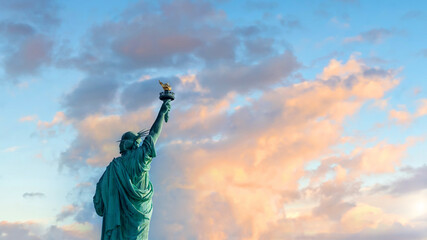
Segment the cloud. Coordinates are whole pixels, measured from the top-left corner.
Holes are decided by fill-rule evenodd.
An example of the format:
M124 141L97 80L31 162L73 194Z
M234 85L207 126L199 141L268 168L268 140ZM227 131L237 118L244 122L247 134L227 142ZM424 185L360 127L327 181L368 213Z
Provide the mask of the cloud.
M418 106L414 115L416 116L414 117L421 117L425 115L427 115L427 99L419 99L417 102Z
M248 53L248 57L257 59L271 56L274 50L273 47L274 40L270 38L257 38L253 39L249 39L244 42L245 47Z
M64 98L63 105L66 109L67 116L74 118L84 118L88 113L93 112L105 113L103 107L111 102L105 99L114 95L122 86L108 85L113 81L101 80L99 76L105 76L104 69L108 69L112 73L108 77L115 74L117 81L123 82L123 93L134 91L131 86L145 87L145 83L126 85L129 75L152 75L153 69L161 69L170 70L184 67L192 69L196 66L208 65L195 72L199 83L206 89L218 85L222 88L226 84L242 84L236 80L239 76L246 78L245 91L253 87L258 87L262 84L252 84L261 81L253 78L266 78L268 83L273 83L284 79L299 67L299 63L289 51L276 57L273 44L275 40L259 36L263 29L253 26L235 26L230 25L224 12L216 9L208 2L181 1L162 2L158 5L140 2L123 11L118 21L106 21L92 27L82 50L73 57L69 58L65 57L59 60L61 65L71 65L88 73L87 79L83 80L78 87ZM122 93L121 102L128 109L141 105L127 102L125 94ZM249 59L245 64L236 55L244 44L243 54ZM101 89L96 95L92 86L103 88L104 84L108 91ZM80 98L94 101L84 101L92 104L81 104ZM83 94L89 92L93 94L93 99ZM226 95L228 90L218 92L221 96ZM162 77L157 74L151 78ZM228 73L232 78L224 75ZM215 74L216 71L223 75Z
M284 27L288 29L301 29L302 27L302 25L300 21L293 16L283 16L279 15L278 19L279 19L280 24Z
M272 57L254 65L246 65L237 63L231 64L224 64L220 65L215 68L206 69L198 75L198 77L202 86L207 88L214 97L221 97L230 92L236 92L241 94L245 94L251 90L259 90L284 80L293 72L298 69L300 65L293 54L289 52L286 52L278 56Z
M286 238L302 240L357 240L361 239L368 240L376 240L383 239L398 240L402 239L421 240L425 239L425 233L422 227L414 227L407 225L403 225L399 223L396 223L391 226L388 226L376 229L366 229L360 232L354 233L337 232L333 233L305 234L296 234L291 232L289 233L284 232L285 224L289 224L296 225L295 222L290 221L280 226L283 229L277 229L277 232L283 232L282 234L274 233L276 232L266 234L261 237L264 239L284 239Z
M68 206L64 206L59 214L57 214L56 219L57 222L62 221L67 218L76 214L78 211L79 210L76 205L66 205Z
M212 93L224 95L228 92L237 91L243 93L269 82L274 83L283 79L299 65L291 53L286 53L278 57L269 59L262 63L253 67L241 65L239 69L223 66L223 72L207 71L190 79L183 77L179 79L175 77L167 79L161 77L162 81L170 82L174 86L173 82L177 83L177 97L180 92L185 92L183 101L188 104L201 103L211 100L204 98L190 98L191 95L204 94L203 89L212 91ZM99 123L101 133L105 129L110 129L122 123L124 119L133 119L131 124L117 132L115 137L111 137L109 144L96 159L106 158L98 163L108 161L115 155L115 140L124 132L130 130L131 125L136 129L141 128L136 120L139 113L132 112L123 116L111 115L107 117L97 116L93 113L102 113L103 106L107 106L113 97L114 87L109 86L108 82L104 89L103 85L99 86L101 79L94 83L84 80L65 98L66 114L81 120L79 123L75 122L75 127L81 132L82 128L93 127L92 121ZM131 83L123 89L120 99L124 107L129 111L134 111L143 106L148 106L152 101L156 101L159 90L158 77L140 82ZM102 144L107 143L89 140L93 138L87 133L94 131L89 128L86 134L71 144L70 148L61 157L66 163L70 159L76 159L72 162L80 162L88 157L92 144L96 149L96 144ZM188 129L192 123L198 123L202 119L206 119L206 123L218 124L221 119L215 118L210 114L219 112L210 110L208 106L197 105L190 111L177 112L178 117L184 116L188 119L180 123L179 129ZM219 101L218 109L223 109L228 105ZM208 130L204 127L200 126L197 132ZM145 115L151 117L153 113L144 112ZM89 161L94 163L99 161L94 159ZM224 114L224 109L218 111ZM209 84L207 88L202 84ZM198 129L193 125L191 129ZM215 85L209 82L216 81ZM91 156L98 155L92 152ZM198 117L192 116L199 113ZM192 87L191 91L186 87ZM140 117L142 121L146 117ZM218 87L225 87L223 90Z
M36 227L37 228L34 223L13 223L4 221L0 221L0 235L2 239L9 240L21 239L24 240L39 240L43 239L37 236L33 233L32 228Z
M88 224L74 224L62 226L61 227L53 225L49 226L46 230L44 225L40 223L36 222L12 222L2 221L0 224L0 235L1 239L8 240L53 240L57 239L70 240L80 240L95 239L100 237L98 233L93 232L92 226Z
M298 198L298 181L304 175L303 166L308 161L328 153L331 147L340 142L341 125L345 117L357 112L362 103L370 99L380 99L385 92L397 83L390 71L382 75L365 75L366 68L361 62L357 62L359 71L354 71L351 78L340 69L336 69L343 77L300 83L265 91L261 98L252 102L250 107L242 107L228 117L225 129L221 129L222 137L218 142L212 141L203 142L191 141L187 142L183 141L168 146L167 158L184 166L184 184L170 183L184 190L188 188L196 194L196 219L207 219L198 223L201 238L208 238L237 236L237 238L257 239L272 226L284 218L281 206ZM315 211L318 217L306 219L305 222L314 223L321 220L326 212L321 211L322 207L329 207L331 221L339 219L345 212L353 207L353 203L340 200L349 195L345 191L341 197L326 198L320 202L318 210ZM216 222L211 224L216 211L212 209L230 212L224 224ZM237 224L237 228L228 228L231 222ZM330 227L332 223L323 220L325 227ZM330 65L322 75L328 76ZM350 102L352 98L358 99L362 102ZM340 67L346 68L346 63ZM319 227L319 231L326 228ZM177 181L174 177L171 181Z
M255 25L253 25L238 27L235 28L234 31L237 35L246 37L250 37L255 36L262 32L261 28L259 24Z
M53 225L49 228L47 232L43 235L43 239L50 240L60 239L69 240L79 240L96 239L100 238L100 233L99 231L95 232L92 225L88 223L74 223L69 225L65 225L60 227Z
M359 204L345 213L341 220L344 228L347 232L352 233L356 233L360 232L365 229L373 229L377 228L381 224L391 226L395 223L398 223L396 217L389 214L386 214L379 208L364 204Z
M291 53L287 52L278 56L274 56L273 46L274 40L258 36L264 30L251 26L241 26L235 27L228 24L227 17L223 11L215 9L209 2L200 1L196 2L183 0L179 1L163 2L158 5L143 2L137 3L130 8L124 10L117 21L106 21L91 27L81 50L73 56L69 54L58 59L58 64L62 66L73 66L85 72L88 76L79 82L76 88L63 97L62 102L67 117L81 119L92 113L107 114L116 110L107 107L116 100L116 96L120 92L120 101L127 110L132 110L150 103L142 100L132 103L133 99L126 96L137 96L136 87L147 94L139 95L145 99L159 90L154 90L154 85L147 86L148 82L132 83L135 76L150 75L153 79L165 76L159 74L160 68L167 71L185 67L191 69L195 68L194 73L197 77L197 82L205 89L215 86L221 81L226 84L239 84L236 79L241 76L246 78L245 91L260 85L260 80L248 79L257 77L265 79L272 84L285 78L298 68L299 64ZM251 62L241 63L236 54L241 46L245 44L245 53ZM204 95L211 98L200 91L196 93L187 92L183 96L194 100L196 96ZM222 72L223 76L215 76L215 71ZM226 95L228 91L224 90L220 95ZM226 78L219 80L214 77ZM261 60L259 64L253 63ZM230 73L231 79L226 75ZM107 74L104 69L109 69Z
M118 145L117 141L125 131L140 131L145 125L145 128L150 128L152 123L147 124L147 119L154 119L154 112L153 114L149 108L138 112L132 112L123 116L115 115L104 116L95 114L88 116L81 120L76 120L71 122L78 132L77 138L71 143L69 148L61 154L61 165L65 165L73 169L77 169L87 164L96 165L102 165L112 160L112 158L118 154Z
M50 137L56 136L59 132L63 132L64 131L66 126L70 125L70 120L65 116L64 112L60 111L56 112L51 121L44 121L39 119L37 122L37 128L38 132L34 134L37 134L43 137L47 136Z
M3 152L15 152L23 147L21 146L11 146L13 147L9 147L1 150Z
M80 52L61 57L57 63L62 66L73 66L85 72L87 76L70 92L64 96L61 102L67 118L83 119L91 113L108 114L117 111L111 107L118 99L128 112L151 103L145 99L153 99L154 93L159 92L148 82L132 82L137 76L148 75L153 79L165 76L159 74L160 69L168 71L184 67L194 70L198 84L204 91L192 92L183 90L182 100L188 102L197 99L204 102L207 98L223 96L234 91L245 94L252 89L282 81L300 67L294 55L289 52L277 55L274 50L274 39L265 38L260 35L264 30L251 26L231 26L224 11L215 9L211 3L202 1L196 2L183 0L179 1L163 2L158 5L144 2L137 3L121 13L118 21L106 21L96 25L91 28ZM134 101L133 97L138 95L137 89L141 90L140 101ZM242 47L244 56L236 55ZM240 62L247 57L247 62ZM166 76L172 80L177 78ZM109 69L107 74L104 69ZM261 78L266 83L261 83Z
M378 185L374 187L373 192L377 192L386 191L394 195L401 195L410 193L423 190L427 188L426 174L427 172L427 166L424 165L417 168L409 167L405 167L401 169L402 172L407 174L409 176L404 177L392 182L387 185Z
M202 94L200 98L195 98L193 103L183 107L178 104L172 108L170 122L166 124L159 143L167 143L167 147L160 148L153 164L151 176L155 185L160 184L157 191L156 205L168 208L167 200L184 198L177 208L186 210L172 213L159 210L158 221L167 223L168 232L163 231L153 233L157 238L170 239L175 237L207 239L236 238L257 239L269 232L279 223L289 221L283 206L303 198L299 188L299 181L306 173L304 167L307 162L335 152L333 148L344 141L342 135L346 118L356 114L362 106L372 100L382 99L385 93L398 84L394 71L377 69L366 66L362 61L352 58L343 63L333 59L314 80L265 88L262 84L272 85L283 80L294 69L287 63L297 63L290 52L276 57L272 57L254 65L222 66L193 75L181 76L179 87L188 86L187 91ZM336 175L331 180L338 184L313 186L311 201L314 201L313 212L308 215L295 215L297 219L312 227L313 234L320 234L324 228L332 231L341 218L358 204L346 198L359 194L357 179L364 174L374 174L393 171L393 166L399 163L409 143L400 146L381 143L371 149L359 149L351 161L333 162L340 165L332 169ZM67 150L61 154L61 164L76 170L86 166L106 166L118 152L116 141L124 131L135 130L151 126L159 106L152 108L136 108L120 115L88 114L80 121L71 121L79 134ZM238 96L243 96L252 89L262 89L261 96L254 99L246 95L246 103L232 112L228 111ZM372 169L369 163L372 158L384 159L382 165ZM204 97L196 83L218 98ZM149 83L149 79L130 85L134 89ZM182 215L191 216L187 221L181 221ZM394 152L393 158L388 159L387 151ZM222 222L215 221L216 216L222 216ZM213 80L217 80L217 85L210 85ZM225 217L222 212L230 212Z
M381 142L374 146L374 147L362 149L355 149L353 153L356 156L349 161L347 166L354 170L354 174L377 174L381 173L394 172L404 158L408 147L412 146L418 140L413 138L408 138L404 144L389 144L385 142Z
M338 18L336 17L334 17L330 19L330 23L331 23L339 28L341 28L346 29L350 27L350 24L349 23L338 20Z
M119 86L119 84L114 75L104 74L90 76L80 81L76 87L70 93L66 94L62 100L62 104L65 109L66 115L71 118L82 118L89 114L97 113L101 113L106 110L107 106L114 100Z
M330 60L328 66L324 68L322 73L318 76L323 79L328 79L332 77L348 77L354 74L359 73L364 70L361 68L363 67L353 56L344 64L342 64L342 62L335 59Z
M334 154L321 160L321 165L314 170L308 170L305 178L309 181L309 185L321 183L326 181L327 184L330 179L334 180L334 184L350 184L349 186L345 185L340 187L344 189L350 186L354 188L354 184L362 181L363 177L380 175L390 173L395 173L401 165L403 161L407 156L408 149L417 143L421 139L410 137L403 143L390 144L384 141L380 141L371 147L362 146L353 148L352 152L348 154ZM343 141L349 143L347 139Z
M72 64L87 75L61 100L63 111L57 112L51 121L38 121L39 129L49 130L63 124L70 124L76 131L76 137L60 156L60 166L96 175L118 154L118 140L124 131L150 128L160 106L158 80L170 82L177 94L170 115L170 122L165 125L158 146L158 156L153 162L151 178L155 187L155 216L152 223L151 236L156 239L389 239L400 237L420 239L425 237L418 226L379 207L363 202L362 178L367 175L380 175L394 172L405 158L408 148L414 144L410 138L402 143L390 143L386 140L377 140L368 146L355 144L352 140L361 136L347 136L348 120L356 116L363 107L375 101L379 102L400 82L393 70L371 67L356 57L343 61L333 58L315 78L296 83L291 80L301 66L293 52L287 51L277 55L276 39L266 38L265 29L252 26L234 26L228 22L226 14L207 2L183 1L168 1L155 4L140 1L113 20L102 22L91 28L83 43L83 49L74 57L61 59L62 64ZM90 195L97 179L91 179L72 191L79 200L64 207L56 216L57 223L75 221L72 225L52 226L45 231L35 233L26 225L15 223L6 226L19 230L19 235L14 235L12 230L3 231L17 239L99 239L99 217L94 216ZM34 73L55 61L53 54L55 45L47 31L27 22L10 22L0 24L0 31L7 33L7 42L16 39L23 46L37 36L45 39L48 47L43 48L43 41L38 45L41 52L28 62L18 66L6 65L10 74ZM394 34L394 30L366 31L353 40L376 43ZM424 171L413 170L415 178L401 184L413 184L415 191L423 189L424 185L418 184ZM35 50L27 51L23 49L10 49L5 59L18 59ZM298 19L287 18L282 20L283 25L290 28L302 27ZM321 161L321 166L310 175L304 167L313 160ZM410 116L423 116L427 111L422 103ZM170 75L182 67L193 70ZM43 18L39 13L39 22L48 21L54 16ZM348 154L341 154L341 147L350 150ZM27 6L32 6L29 1L19 1ZM26 193L29 198L41 193ZM35 120L29 117L21 120ZM308 185L303 183L308 178Z
M2 0L1 2L3 11L13 16L13 19L16 19L18 21L29 21L37 24L43 26L57 25L60 21L57 16L58 6L54 1L50 0L41 0L36 3L30 0L15 0L17 1Z
M206 43L206 46L197 50L196 54L207 62L207 64L213 64L217 61L227 61L234 60L236 56L236 47L238 46L239 42L236 36L232 35L227 35L229 36L220 37Z
M382 99L375 101L372 106L378 108L382 110L385 110L389 103L389 99Z
M352 194L358 193L360 187L359 184L341 184L333 182L326 182L320 186L318 190L321 198L319 203L313 210L313 214L319 216L326 216L335 221L340 220L347 211L355 207L355 202L346 202L343 198L349 195L354 195Z
M177 87L180 82L180 79L176 77L170 77L168 78L158 78L150 79L138 82L131 83L124 88L121 94L120 99L121 104L128 110L131 111L136 110L142 107L147 107L151 105L153 101L158 101L159 92L163 89L160 87L159 82L160 81L164 83L168 83L175 88Z
M41 130L49 129L59 124L62 124L66 122L66 117L64 113L60 111L58 112L56 112L51 122L45 121L41 121L40 119L37 123L37 127Z
M215 59L233 58L233 50L237 43L231 35L232 29L228 31L222 24L227 23L225 13L214 9L210 3L203 1L196 2L183 0L179 1L162 2L158 6L142 3L136 4L122 13L119 21L106 21L92 28L84 49L78 57L69 59L62 59L62 61L75 64L78 68L93 71L100 71L107 68L119 71L126 71L154 68L177 68L196 62L198 57L210 62ZM220 43L228 47L229 52L219 48Z
M25 198L41 198L45 197L45 194L40 192L27 192L22 195Z
M413 119L412 120L412 115L408 112L404 110L396 110L392 109L394 110L390 110L389 114L389 118L396 121L398 124L402 124L405 125L411 123Z
M33 36L36 32L36 30L30 25L26 23L19 23L15 22L3 21L4 22L0 22L0 32L4 33L6 38L9 38L14 40L18 40L24 37Z
M23 0L16 1L2 1L2 9L0 10L5 18L0 20L0 33L2 33L2 37L0 37L0 45L4 50L4 56L2 64L4 72L4 76L2 77L5 81L18 82L20 77L38 73L41 68L50 65L53 61L53 57L54 41L50 35L60 22L57 13L58 8L54 1L46 0L39 1L36 5L33 1Z
M56 216L56 224L48 227L46 235L53 236L58 236L56 237L50 237L53 239L63 239L57 235L71 235L79 239L99 239L101 234L102 224L102 219L95 212L92 200L95 190L96 183L100 176L92 176L86 177L88 181L81 182L69 191L67 195L67 200L74 203L63 206L60 212ZM63 223L71 223L72 224L65 224ZM94 172L94 169L90 170Z
M398 124L404 125L408 125L418 118L422 117L426 115L427 115L427 99L421 99L417 100L417 107L414 113L411 113L404 108L400 110L396 110L394 109L390 110L389 115L389 119Z
M34 73L41 67L51 62L51 57L53 42L49 39L43 35L39 35L26 38L15 50L10 51L8 56L4 61L4 68L7 75L14 76L26 75Z
M415 10L411 11L406 12L404 15L402 15L401 19L403 20L407 20L418 19L423 16L423 12Z
M368 31L363 32L358 35L353 37L349 37L344 39L344 43L361 42L375 43L377 44L383 42L386 38L391 37L394 33L395 35L395 31L383 28L375 28Z
M21 122L29 122L34 121L39 117L36 115L30 115L22 117L18 120Z
M300 180L306 173L304 167L308 162L335 153L334 148L346 141L343 136L346 120L356 114L368 102L383 99L384 94L399 83L394 71L370 67L354 56L345 62L334 59L313 79L298 83L288 81L301 66L291 51L276 55L274 49L275 40L262 37L262 29L229 26L225 14L208 3L178 1L161 3L157 7L145 2L124 11L118 20L103 22L92 28L84 49L76 58L67 60L89 74L64 99L65 114L77 132L77 136L60 157L61 166L77 170L84 168L101 169L118 154L117 141L123 132L151 126L160 104L157 100L159 71L185 67L202 66L187 73L168 78L177 94L170 117L159 142L159 154L153 163L152 180L156 187L155 203L169 210L158 208L158 221L164 223L164 229L153 229L152 234L160 239L188 238L203 239L258 239L274 230L274 226L295 221L301 234L304 224L315 234L336 230L345 215L346 224L351 224L361 207L352 197L359 194L359 178L364 175L392 172L404 156L409 143L395 144L380 143L372 148L361 148L349 157L353 161L330 162L322 180L305 193L300 192ZM305 197L312 201L307 213L289 214L284 205L301 200ZM385 31L361 33L364 41L375 42L390 35ZM90 203L84 202L76 215L81 223L90 218ZM241 61L235 57L240 46L249 60ZM370 168L369 162L374 158L381 158L382 166ZM324 183L329 171L333 172L329 183ZM118 111L115 104L120 103L126 111ZM375 218L381 219L386 213L380 212ZM258 91L260 96L252 97L252 91ZM112 74L101 73L107 67ZM131 81L147 74L141 81ZM387 150L394 153L388 160ZM363 225L361 232L371 226Z

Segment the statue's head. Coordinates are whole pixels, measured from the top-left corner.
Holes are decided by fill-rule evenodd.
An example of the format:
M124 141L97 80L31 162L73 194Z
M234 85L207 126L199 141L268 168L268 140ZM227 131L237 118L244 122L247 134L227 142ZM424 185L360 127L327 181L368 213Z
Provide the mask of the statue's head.
M142 135L141 132L137 133L136 133L129 131L125 133L124 133L121 138L119 147L120 149L120 153L122 154L126 152L127 150L136 149L140 144L142 140L141 139Z

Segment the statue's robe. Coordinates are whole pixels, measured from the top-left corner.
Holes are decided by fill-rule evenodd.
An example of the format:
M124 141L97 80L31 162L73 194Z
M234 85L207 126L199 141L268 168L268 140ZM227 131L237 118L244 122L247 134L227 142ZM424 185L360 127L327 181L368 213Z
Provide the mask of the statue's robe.
M101 240L139 240L148 239L148 234L152 211L152 202L153 188L149 178L149 173L152 158L156 156L152 137L149 134L144 140L142 145L136 149L128 151L123 155L114 159L108 166L97 184L95 196L93 198L95 208L98 215L103 216L102 233Z

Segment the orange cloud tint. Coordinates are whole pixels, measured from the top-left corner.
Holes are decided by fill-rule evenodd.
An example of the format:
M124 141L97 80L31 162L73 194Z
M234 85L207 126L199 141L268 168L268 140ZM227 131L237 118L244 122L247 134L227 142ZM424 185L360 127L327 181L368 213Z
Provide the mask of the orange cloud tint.
M351 164L356 164L350 167L353 169L356 174L377 174L390 172L394 172L396 168L400 165L401 161L405 156L407 149L418 141L420 139L413 138L409 138L406 143L402 144L390 144L383 142L381 142L373 147L361 149L357 149L351 154L356 155L353 159Z
M390 226L397 222L401 223L398 216L395 216L391 214L387 214L382 211L382 209L365 204L358 204L357 206L351 209L345 213L341 220L343 226L345 231L351 233L356 233L368 228L373 229L377 228L381 225Z
M39 117L36 115L27 115L29 116L25 116L19 119L20 122L29 122L34 121Z
M322 80L301 83L268 91L258 100L253 102L252 106L239 108L229 119L229 131L223 134L223 139L216 143L192 145L191 149L186 148L183 143L175 148L185 150L176 156L185 166L187 187L197 192L195 211L199 221L196 226L200 229L200 239L230 239L229 225L233 223L239 230L240 239L258 239L281 221L288 219L304 219L304 226L300 230L304 232L323 233L332 231L338 223L313 215L287 215L284 205L298 198L299 179L305 175L304 165L311 160L333 153L332 147L342 141L343 124L346 118L354 115L367 100L383 98L385 92L397 85L398 81L390 71L380 75L367 75L363 72L369 68L362 63L352 58L345 65L333 59L321 75ZM380 145L378 149L361 150L363 153L358 161L359 165L335 166L336 181L344 183L347 178L347 169L372 173L387 171L403 156L406 146L396 146ZM191 119L205 127L203 123L195 120L206 121L206 115L197 116L201 111L195 111L190 115L186 115L186 119ZM371 170L368 165L374 156L381 163ZM211 109L211 114L217 114L221 99ZM346 224L353 220L350 212L346 218ZM393 157L387 165L385 164L389 156ZM216 214L228 212L227 217Z
M87 144L86 148L97 149L97 152L87 158L86 162L91 165L105 166L116 156L118 155L118 145L117 140L120 140L122 134L127 131L134 131L136 132L144 128L150 129L151 125L146 121L153 118L151 110L147 109L148 110L133 112L122 116L120 115L112 115L108 116L96 115L91 115L79 122L76 122L75 125L80 135L80 140Z
M51 122L38 120L37 127L40 129L47 129L52 128L52 127L61 123L65 123L66 119L66 117L64 113L60 111L56 113Z
M389 112L389 118L399 124L406 125L408 125L417 118L427 115L427 99L420 99L419 101L418 99L418 104L417 108L415 112L411 114L410 112L405 109L401 110L394 110L394 109Z
M251 100L235 109L233 105L239 96L233 92L220 99L203 99L183 108L172 106L170 122L166 124L160 142L169 143L155 161L164 162L175 167L172 172L164 173L167 191L176 190L192 193L188 213L190 226L168 224L165 231L170 231L170 239L176 239L176 235L183 232L188 228L194 229L198 239L282 239L302 235L331 234L341 229L350 233L377 227L387 221L388 213L374 207L357 203L353 196L360 193L360 176L392 172L399 165L407 150L416 140L408 139L404 144L389 144L384 141L369 148L360 146L347 156L337 153L336 147L353 136L343 136L346 120L359 112L360 108L371 100L380 101L388 91L400 83L393 72L370 68L352 56L345 64L333 59L316 80L265 90L260 98ZM123 115L90 115L80 122L73 122L79 133L79 141L65 153L64 163L80 157L86 151L91 152L86 161L90 165L105 166L118 153L116 140L127 130L138 130L143 126L150 127L156 113L152 109L130 112ZM195 75L181 77L181 81L198 91L203 88L197 81ZM304 169L308 162L321 159L322 167L310 174ZM300 181L305 178L309 180L309 187L303 189ZM370 212L372 219L367 222L362 216ZM403 222L393 218L397 222Z

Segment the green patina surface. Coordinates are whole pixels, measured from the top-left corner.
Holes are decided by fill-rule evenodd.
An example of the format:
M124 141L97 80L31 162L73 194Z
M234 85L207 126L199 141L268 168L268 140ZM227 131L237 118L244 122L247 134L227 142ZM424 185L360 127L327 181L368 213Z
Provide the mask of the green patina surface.
M164 120L170 109L170 100L165 100L156 119L148 134L140 146L142 134L129 132L123 134L120 144L120 148L121 156L113 159L106 169L104 173L97 184L95 194L93 198L94 206L97 214L103 217L102 231L101 240L139 240L148 239L149 227L153 209L152 203L153 187L149 177L149 173L152 159L156 157L155 144L160 134Z

